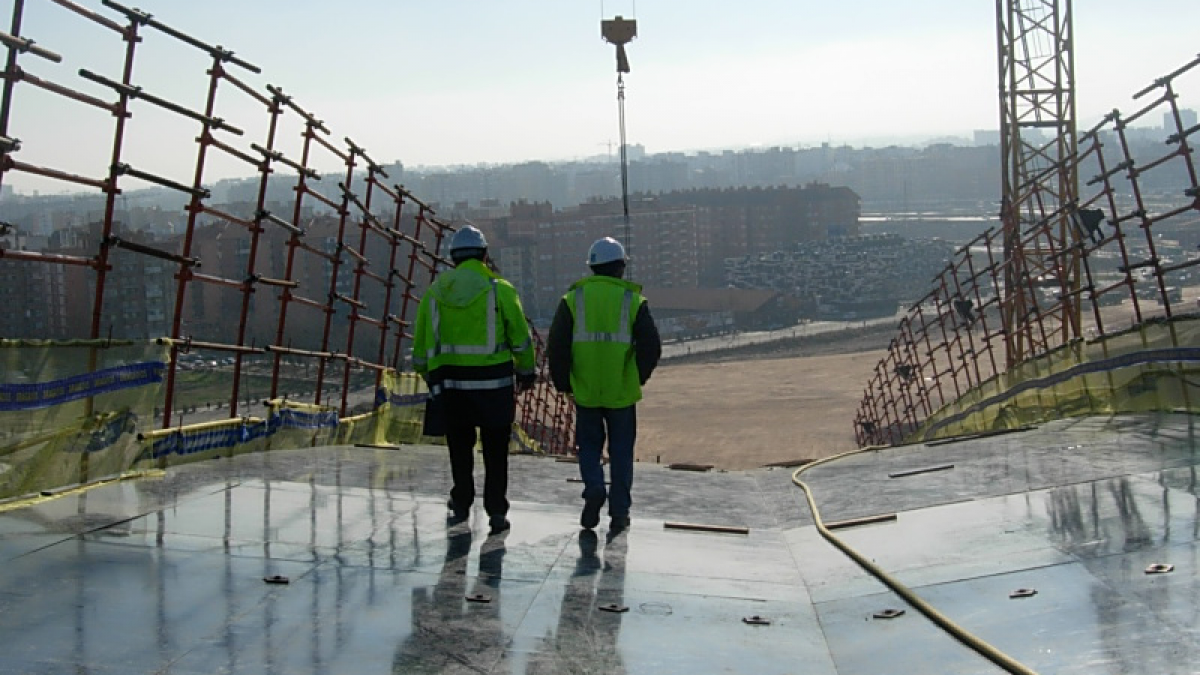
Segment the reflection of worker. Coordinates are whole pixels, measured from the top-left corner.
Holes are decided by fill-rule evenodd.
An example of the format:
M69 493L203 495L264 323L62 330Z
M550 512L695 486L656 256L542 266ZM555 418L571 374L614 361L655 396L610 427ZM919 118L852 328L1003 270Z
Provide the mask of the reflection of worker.
M528 323L514 287L486 267L487 241L478 229L468 226L455 232L450 245L450 256L456 267L441 273L421 299L415 325L412 360L414 368L426 381L430 392L443 413L453 481L448 507L455 521L465 520L475 496L473 473L473 454L478 432L485 466L484 504L492 534L509 528L507 490L508 444L515 415L514 382L519 391L533 385L535 357Z
M450 672L487 672L497 655L503 653L507 640L500 615L502 562L505 552L505 534L488 537L479 548L478 575L473 582L469 573L473 534L467 525L447 529L445 557L441 571L433 586L413 586L411 606L411 631L397 647L391 672L396 675L439 674ZM463 642L467 634L471 640Z
M439 673L447 666L448 656L435 650L430 650L428 646L446 639L452 643L454 639L447 634L459 628L463 612L462 605L468 578L466 574L472 542L472 531L465 526L448 533L443 566L434 586L413 587L411 602L411 634L398 645L394 658L392 674Z
M629 526L636 428L636 404L642 397L641 386L649 379L661 356L661 341L640 285L622 279L627 265L623 246L614 239L606 237L595 242L589 250L588 263L594 275L574 283L559 303L551 328L547 348L552 381L559 391L573 394L576 406L576 428L580 473L584 484L581 526L590 529L597 526L602 505L609 499L610 531L620 531ZM607 438L612 491L606 491L601 456Z
M555 658L533 663L523 671L527 675L570 673L602 673L615 675L627 672L618 645L626 608L624 603L626 537L618 537L605 546L603 561L597 554L598 537L594 531L584 529L578 536L579 554L574 569L565 581L553 642L538 650L554 654Z

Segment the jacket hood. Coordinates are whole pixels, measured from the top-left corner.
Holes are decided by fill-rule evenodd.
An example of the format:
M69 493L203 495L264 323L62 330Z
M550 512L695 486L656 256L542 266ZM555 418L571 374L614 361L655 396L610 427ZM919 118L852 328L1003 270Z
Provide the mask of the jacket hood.
M446 306L460 308L470 305L482 296L489 292L494 276L479 260L467 260L453 269L441 273L430 290L439 303Z

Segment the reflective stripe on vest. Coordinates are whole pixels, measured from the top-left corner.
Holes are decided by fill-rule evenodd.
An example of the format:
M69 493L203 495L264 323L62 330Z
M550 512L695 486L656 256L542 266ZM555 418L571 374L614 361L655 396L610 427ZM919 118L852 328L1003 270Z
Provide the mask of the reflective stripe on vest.
M609 342L627 344L632 343L632 333L630 327L630 309L633 298L633 293L627 289L623 295L619 325L616 333L590 333L586 331L586 325L585 306L583 288L575 290L575 316L573 341L578 342Z
M448 389L463 391L477 391L497 389L515 385L515 378L510 376L486 380L469 380L447 379L429 386L430 394L436 396Z
M491 355L508 349L507 343L499 343L497 339L497 280L492 279L488 295L487 320L487 342L483 345L456 345L443 343L440 328L440 313L436 297L430 297L430 309L433 344L427 349L427 360L432 361L437 354L474 355Z

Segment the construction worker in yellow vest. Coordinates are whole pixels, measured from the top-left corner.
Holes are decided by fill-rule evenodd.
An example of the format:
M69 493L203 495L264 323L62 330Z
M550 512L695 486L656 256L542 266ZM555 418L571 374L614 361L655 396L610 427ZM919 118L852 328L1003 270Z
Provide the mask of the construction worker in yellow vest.
M412 359L414 370L425 379L434 402L443 414L453 482L448 505L452 522L466 521L475 496L473 452L477 439L481 442L485 471L483 502L492 535L509 529L507 490L508 451L515 414L514 388L517 394L535 384L535 351L526 317L515 288L485 265L488 243L481 231L468 225L452 235L449 252L455 268L440 273L420 301L414 329Z
M642 386L649 379L661 356L661 341L640 285L623 280L627 261L624 246L609 236L596 241L589 250L587 263L594 274L573 284L558 305L548 337L547 351L552 381L557 390L573 395L576 412L576 436L584 504L579 524L588 531L596 527L606 498L609 504L610 537L629 528L636 433L636 404L642 397ZM610 465L611 490L607 490L601 460L606 441Z

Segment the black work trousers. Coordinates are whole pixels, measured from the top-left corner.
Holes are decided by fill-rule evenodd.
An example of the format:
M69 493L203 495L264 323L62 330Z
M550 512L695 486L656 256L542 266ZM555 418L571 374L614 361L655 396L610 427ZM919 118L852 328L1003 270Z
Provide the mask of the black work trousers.
M485 510L489 516L505 516L510 508L506 497L507 491L508 446L511 432L508 426L482 428L478 436L481 440L485 472L483 499ZM451 424L447 430L447 437L453 482L451 493L456 508L465 510L472 504L475 496L474 475L474 448L477 438L476 428L471 426L458 426Z
M509 444L515 405L511 386L501 389L482 392L448 390L444 392L446 408L446 438L449 451L453 484L451 495L456 508L465 510L470 507L476 494L474 480L474 447L477 440L481 441L485 473L483 499L485 511L490 516L505 516L510 508L507 498Z

